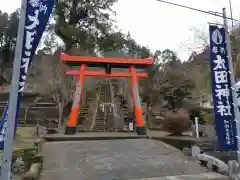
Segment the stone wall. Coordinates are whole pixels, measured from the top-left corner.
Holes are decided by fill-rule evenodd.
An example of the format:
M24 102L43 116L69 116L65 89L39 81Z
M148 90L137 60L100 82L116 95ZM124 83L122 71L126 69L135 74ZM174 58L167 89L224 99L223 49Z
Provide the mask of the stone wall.
M36 125L37 123L38 122L42 124L48 124L55 123L55 122L58 118L58 110L56 104L50 101L45 101L36 103L34 102L38 96L38 94L36 93L25 93L23 97L21 102L19 114L19 118L20 124L25 125ZM0 93L0 116L3 112L5 106L8 100L8 93Z

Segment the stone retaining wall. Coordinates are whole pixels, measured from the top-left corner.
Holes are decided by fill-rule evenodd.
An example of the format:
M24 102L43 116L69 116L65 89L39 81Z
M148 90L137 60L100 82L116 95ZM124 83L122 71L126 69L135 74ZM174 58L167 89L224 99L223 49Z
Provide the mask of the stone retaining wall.
M34 145L36 149L36 153L37 152L34 156L32 160L31 164L27 172L22 176L22 180L35 180L39 179L40 175L43 165L43 156L41 155L42 147L42 146L44 142L43 140L39 140L35 142Z
M15 180L20 180L18 179L25 180L32 180L39 179L40 174L43 164L43 157L41 154L42 141L38 140L40 141L35 142L31 148L26 148L16 149L13 151L12 164L12 179Z

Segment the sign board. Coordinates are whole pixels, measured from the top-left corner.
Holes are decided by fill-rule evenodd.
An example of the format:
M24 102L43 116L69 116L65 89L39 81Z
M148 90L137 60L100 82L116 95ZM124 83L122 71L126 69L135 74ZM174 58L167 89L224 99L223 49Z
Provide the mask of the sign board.
M225 27L219 27L216 25L210 25L209 32L210 30L210 51L211 69L212 91L212 95L214 107L214 111L216 126L216 131L218 139L219 147L222 150L237 150L236 131L236 126L235 122L233 102L230 77L228 61L227 48L225 31Z

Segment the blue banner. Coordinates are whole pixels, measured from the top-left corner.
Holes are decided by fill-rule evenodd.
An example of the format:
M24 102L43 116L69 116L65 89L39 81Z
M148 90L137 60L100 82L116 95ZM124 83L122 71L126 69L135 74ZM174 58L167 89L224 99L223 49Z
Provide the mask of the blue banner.
M18 125L18 117L22 95L27 76L28 69L30 65L35 52L41 39L43 33L47 24L55 2L55 0L28 0L27 4L27 8L25 18L25 26L23 42L22 56L21 61L21 65L19 81L19 89L17 106L15 122L15 131L16 133L16 128ZM6 123L8 112L8 103L5 108L3 113L2 118L0 121L0 149L3 149L4 147L5 134L7 126L7 121Z
M8 104L7 104L4 109L2 116L2 118L0 122L0 143L1 141L0 146L1 151L4 147L4 143L1 143L4 141L7 124L8 112Z
M216 127L216 133L218 138L219 148L222 150L237 150L236 131L236 125L235 123L233 101L231 87L231 83L229 71L229 67L228 60L226 39L225 30L223 27L219 27L211 24L209 28L210 32L210 39L211 61L211 65L212 93L214 108L215 119Z

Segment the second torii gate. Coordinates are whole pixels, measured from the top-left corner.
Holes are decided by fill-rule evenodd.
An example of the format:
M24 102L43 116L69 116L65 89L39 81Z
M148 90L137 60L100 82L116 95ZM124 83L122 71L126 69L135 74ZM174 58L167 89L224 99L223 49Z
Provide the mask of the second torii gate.
M72 56L61 53L61 62L71 66L80 66L80 70L70 70L65 73L68 75L78 76L78 81L76 84L76 88L73 101L72 107L69 118L66 124L65 134L69 135L76 134L76 130L78 115L80 108L80 103L84 87L84 80L85 76L111 77L126 77L131 78L131 91L133 103L135 114L136 127L136 131L138 135L145 135L146 133L145 121L143 120L142 113L141 104L139 96L138 85L138 78L146 78L148 73L142 72L137 72L136 69L141 69L143 70L152 65L154 61L153 58L142 59L132 58L118 58L98 57L76 56ZM105 72L103 71L91 71L87 70L87 67L99 67L105 68ZM130 72L111 72L112 68L124 68L124 69L128 68Z

